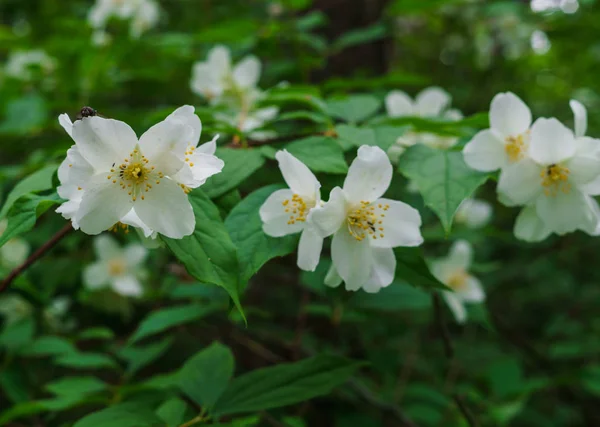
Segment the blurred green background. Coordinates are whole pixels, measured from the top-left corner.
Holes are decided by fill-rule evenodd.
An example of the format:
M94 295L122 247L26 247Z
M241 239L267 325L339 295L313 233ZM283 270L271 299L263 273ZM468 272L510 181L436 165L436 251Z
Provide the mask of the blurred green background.
M81 268L93 259L90 238L79 232L68 237L10 290L34 306L35 336L53 334L77 344L82 350L116 355L142 319L154 310L192 301L208 309L205 315L168 331L172 340L153 362L137 373L140 382L177 368L192 354L215 339L233 348L238 373L327 351L370 362L349 384L324 397L291 407L261 412L255 425L363 427L407 425L404 416L421 426L468 426L452 397L459 393L481 426L600 426L600 271L594 263L599 246L594 238L579 233L533 245L516 242L511 231L517 211L497 204L492 183L487 183L477 196L494 204L493 223L477 231L458 225L447 237L433 214L425 210L419 195L406 191L406 179L397 174L391 192L420 209L424 217L425 253L430 257L445 255L451 242L462 237L475 245L475 273L486 286L486 304L469 307L470 320L464 327L454 323L444 307L457 357L450 363L444 355L442 337L434 324L429 293L407 285L402 277L377 295L326 289L322 284L326 264L313 274L299 273L293 254L270 262L250 281L243 298L248 328L234 311L227 313L227 296L217 288L196 284L162 249L151 253L146 297L134 301L109 293L94 296L81 289ZM589 110L588 136L598 136L600 99L600 5L594 0L522 0L506 1L450 0L160 0L158 16L138 35L132 34L130 20L109 19L100 45L86 17L94 2L78 0L0 0L0 201L25 176L49 164L60 163L72 141L58 124L57 115L67 112L73 119L84 104L130 124L139 134L182 104L195 105L204 125L202 142L221 132L220 144L229 144L237 132L218 120L212 107L190 90L191 66L217 44L229 45L235 61L252 52L264 63L260 86L266 90L287 81L300 94L325 99L351 93L367 93L382 101L388 92L397 88L413 95L426 86L440 86L452 94L452 105L468 116L487 111L494 94L512 90L530 106L535 117L554 116L572 126L569 99L579 99ZM69 367L39 358L11 354L11 338L0 337L5 346L0 364L0 410L49 396L43 385L70 372ZM98 402L6 420L8 426L65 426L103 404ZM270 160L235 190L215 200L224 215L249 192L280 179L275 163ZM50 210L24 238L34 248L44 243L65 221ZM42 315L58 295L73 300L66 316L75 326L55 329ZM316 123L286 120L271 125L281 136L324 131ZM95 374L115 388L123 380L111 370ZM282 112L311 109L298 103L282 104ZM324 188L332 188L334 181L324 176ZM119 236L122 241L135 241L135 235Z

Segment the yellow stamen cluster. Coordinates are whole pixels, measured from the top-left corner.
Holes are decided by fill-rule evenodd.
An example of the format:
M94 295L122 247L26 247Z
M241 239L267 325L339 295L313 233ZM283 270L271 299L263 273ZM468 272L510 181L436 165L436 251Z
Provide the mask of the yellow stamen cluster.
M108 261L108 270L110 275L113 276L119 276L123 275L126 271L126 266L125 261L119 258L115 258Z
M293 194L292 198L284 200L282 204L286 213L291 213L288 221L288 225L296 224L294 223L299 222L305 222L308 212L312 206L308 206L304 199L297 194Z
M155 171L155 167L149 165L149 160L141 154L139 147L130 152L130 157L125 159L116 169L114 163L107 178L112 181L113 184L117 184L131 196L134 202L139 198L145 201L145 193L149 192L152 188L151 181L155 181L156 185L160 184L160 180L164 178L164 174L159 171Z
M115 224L110 228L107 230L116 233L120 231L121 230L126 234L130 233L129 232L129 226L120 222L118 222Z
M572 187L568 181L570 170L562 165L552 164L541 171L540 176L542 179L541 183L544 188L544 194L547 196L556 196L560 190L567 195Z
M468 275L465 271L461 269L453 273L447 280L446 285L455 291L459 291L464 289L467 285Z
M522 159L524 157L526 146L523 133L515 137L511 136L506 138L505 151L509 158L510 162L515 162Z
M375 240L384 237L384 232L383 221L379 218L384 218L385 216L384 212L389 209L389 205L378 204L377 206L367 201L361 201L358 207L350 210L346 219L347 223L348 231L356 240L360 241L364 240L368 235Z
M192 163L189 156L193 156L195 149L196 151L196 147L189 145L185 154L185 162L191 167L195 166L194 165L193 161Z

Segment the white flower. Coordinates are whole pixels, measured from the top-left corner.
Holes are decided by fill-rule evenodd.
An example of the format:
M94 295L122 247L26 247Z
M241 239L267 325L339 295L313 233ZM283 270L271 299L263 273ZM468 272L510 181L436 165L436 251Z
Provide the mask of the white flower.
M429 87L420 92L416 97L414 101L404 92L396 90L389 93L385 100L387 112L390 117L408 117L441 118L451 121L458 121L463 117L461 112L455 109L450 109L446 110L451 101L451 97L447 92L440 88L436 87ZM450 136L443 136L428 132L420 132L408 131L397 139L395 143L388 150L388 154L392 162L396 163L407 148L416 144L421 143L433 148L446 149L451 147L457 143L458 138Z
M473 169L486 172L504 168L516 164L528 156L528 148L530 136L530 128L532 120L531 112L525 103L513 93L498 93L491 102L489 117L490 121L490 128L477 133L471 141L467 143L463 151L465 162Z
M247 56L239 62L236 66L232 68L230 52L227 47L219 45L209 51L207 61L203 62L196 62L193 67L192 78L190 83L192 91L197 94L206 97L214 104L221 102L224 95L232 95L235 97L243 97L250 96L253 98L257 97L253 93L260 77L261 69L261 62L254 56ZM242 108L242 110L249 110L249 108Z
M37 49L36 50L22 51L17 51L11 52L4 69L5 75L18 80L26 81L30 81L34 78L36 69L40 71L43 75L47 75L53 72L56 67L56 60L48 55L43 50Z
M33 312L33 308L29 302L20 296L15 294L11 294L0 297L0 315L4 316L4 321L6 325L14 324L30 316Z
M98 261L86 267L83 272L83 280L86 287L91 290L96 290L109 287L118 294L125 296L140 296L143 292L143 288L139 280L145 275L142 267L148 251L142 246L138 244L131 244L122 249L113 238L106 235L101 235L94 239L94 248Z
M323 243L323 239L315 229L307 223L307 218L310 212L317 206L321 204L320 193L320 183L307 166L285 150L277 151L276 155L282 175L289 188L278 190L269 196L260 208L259 212L263 225L263 231L268 235L274 237L280 237L291 234L301 233L298 251L297 263L299 268L309 271L314 271L318 264Z
M231 125L236 127L250 138L259 141L275 137L276 133L272 131L255 131L274 119L277 115L279 111L278 107L267 107L247 112L241 111L235 115L221 114L216 114L216 118Z
M10 270L22 264L26 259L30 250L30 246L25 240L18 238L12 238L1 247L0 248L0 267ZM8 224L6 219L0 220L0 237L5 231Z
M469 274L468 270L472 262L472 247L468 242L460 240L454 243L451 248L449 254L446 258L433 261L431 265L432 271L436 278L453 290L453 292L447 291L443 291L443 296L458 322L463 323L466 321L467 315L464 305L465 302L469 302L476 303L484 301L485 295L481 282L475 277Z
M553 118L540 118L532 125L529 146L529 157L503 168L498 184L498 192L500 200L507 205L534 205L536 214L547 229L560 235L580 229L590 234L594 234L599 224L599 220L596 210L590 200L585 185L594 181L600 175L600 141L585 137L576 138L572 131ZM526 215L525 209L521 215Z
M488 224L492 215L492 208L491 204L485 201L476 199L467 199L462 202L457 211L455 217L455 222L464 224L468 227L473 229L480 228Z
M98 117L86 117L75 122L70 130L68 117L62 114L59 120L76 143L67 153L67 158L60 166L58 175L61 185L58 189L59 195L68 200L57 211L87 234L98 234L120 222L127 223L126 215L133 213L148 229L172 238L180 238L192 233L195 225L195 219L187 194L189 189L197 186L204 181L195 179L205 173L195 174L192 169L197 169L188 156L190 146L195 146L194 141L199 131L182 119L169 118L153 126L138 139L132 129L125 123L115 120ZM180 171L186 180L179 176Z
M88 21L91 27L97 30L104 30L111 17L115 17L122 20L130 20L130 35L137 39L142 33L155 26L159 19L159 11L158 4L153 0L97 0L88 13Z
M357 158L353 161L342 188L337 187L332 190L329 201L311 212L308 219L319 231L323 237L334 234L331 251L333 265L325 284L336 287L343 280L346 284L346 289L355 291L361 288L368 292L376 292L392 283L395 271L396 261L392 248L399 246L417 246L424 242L420 232L421 220L419 212L403 202L381 198L390 185L393 171L391 163L385 152L378 147L362 146L358 149Z

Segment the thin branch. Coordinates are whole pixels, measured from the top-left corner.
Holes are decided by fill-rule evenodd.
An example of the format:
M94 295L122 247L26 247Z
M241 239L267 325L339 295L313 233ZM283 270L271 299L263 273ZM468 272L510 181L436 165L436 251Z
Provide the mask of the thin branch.
M334 136L333 132L329 131L313 132L308 132L299 134L278 136L274 138L263 140L254 140L248 139L245 144L249 147L255 147L279 143L294 141L294 140L308 137L313 136ZM239 138L235 139L231 143L227 144L227 147L232 148L246 148L239 142Z
M6 290L13 281L36 261L44 255L50 250L73 229L70 221L67 224L30 256L19 266L12 270L10 274L4 279L0 285L0 293Z
M445 354L448 361L448 370L451 370L454 357L454 346L442 314L442 302L439 293L432 293L434 312L434 319L443 340ZM452 398L470 427L478 427L478 423L474 416L467 406L462 398L459 394L454 392L452 394Z

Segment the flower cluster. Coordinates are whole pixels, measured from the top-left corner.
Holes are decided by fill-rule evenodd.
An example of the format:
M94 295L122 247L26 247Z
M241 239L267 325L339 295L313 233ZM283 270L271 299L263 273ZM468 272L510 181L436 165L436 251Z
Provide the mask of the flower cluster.
M113 17L123 20L130 20L129 29L131 37L138 38L146 31L157 24L159 17L159 8L157 3L153 0L97 0L88 13L88 21L90 25L95 31L93 35L93 39L94 44L101 45L105 44L110 40L110 36L106 33L105 29L108 22Z
M195 226L195 218L187 195L192 189L200 186L211 176L220 172L225 164L214 155L216 148L216 137L208 143L197 147L201 132L201 123L192 106L183 106L176 110L163 121L153 126L138 139L134 131L124 122L95 116L83 118L72 123L66 113L59 116L59 122L76 143L67 152L67 156L59 168L58 175L61 184L58 188L59 195L67 201L56 210L87 234L97 234L122 224L142 229L145 236L152 236L158 233L171 238L181 238L192 233Z
M385 152L379 148L365 145L359 148L357 158L353 161L342 188L336 187L331 191L329 201L324 203L320 198L320 183L308 167L286 151L279 151L276 156L282 173L289 189L276 191L266 200L259 212L265 233L275 237L301 232L298 254L298 266L304 270L314 271L319 261L324 238L333 235L331 250L332 264L325 281L328 286L339 286L344 280L347 290L355 291L361 288L368 292L376 292L392 283L395 273L396 259L392 248L400 246L417 246L424 242L420 232L421 220L419 212L403 202L382 198L390 184L393 172L391 163Z
M405 92L397 90L390 92L385 99L385 103L387 112L390 117L410 117L433 118L455 121L462 119L462 113L456 109L447 109L451 102L451 96L444 90L438 87L429 87L420 92L413 101ZM448 148L456 144L458 139L454 137L443 136L426 132L421 132L409 131L397 139L397 141L387 150L391 160L395 163L407 148L418 143L421 143L434 148Z
M261 68L261 62L255 56L249 55L232 67L230 50L224 46L217 46L210 50L206 61L199 61L194 64L190 85L193 92L208 99L211 105L223 105L233 110L233 114L216 114L217 118L237 128L254 139L266 139L272 135L267 132L255 132L254 130L262 127L268 122L274 119L278 112L278 107L257 108L257 104L264 95L257 85L260 78Z
M30 82L38 78L40 78L50 85L51 81L51 76L57 67L57 63L56 59L50 56L44 51L39 49L25 51L21 50L11 52L4 68L4 74L8 77L26 82Z
M591 196L600 194L600 141L586 136L587 114L585 107L575 100L570 103L575 116L575 132L565 126L555 118L539 118L532 125L532 115L526 104L513 93L500 93L492 100L490 111L490 128L479 132L463 149L465 162L474 169L488 172L500 169L497 191L499 201L508 206L524 206L516 221L514 232L518 238L528 241L541 241L553 233L561 235L577 230L581 230L591 235L599 234L600 210L596 201Z

